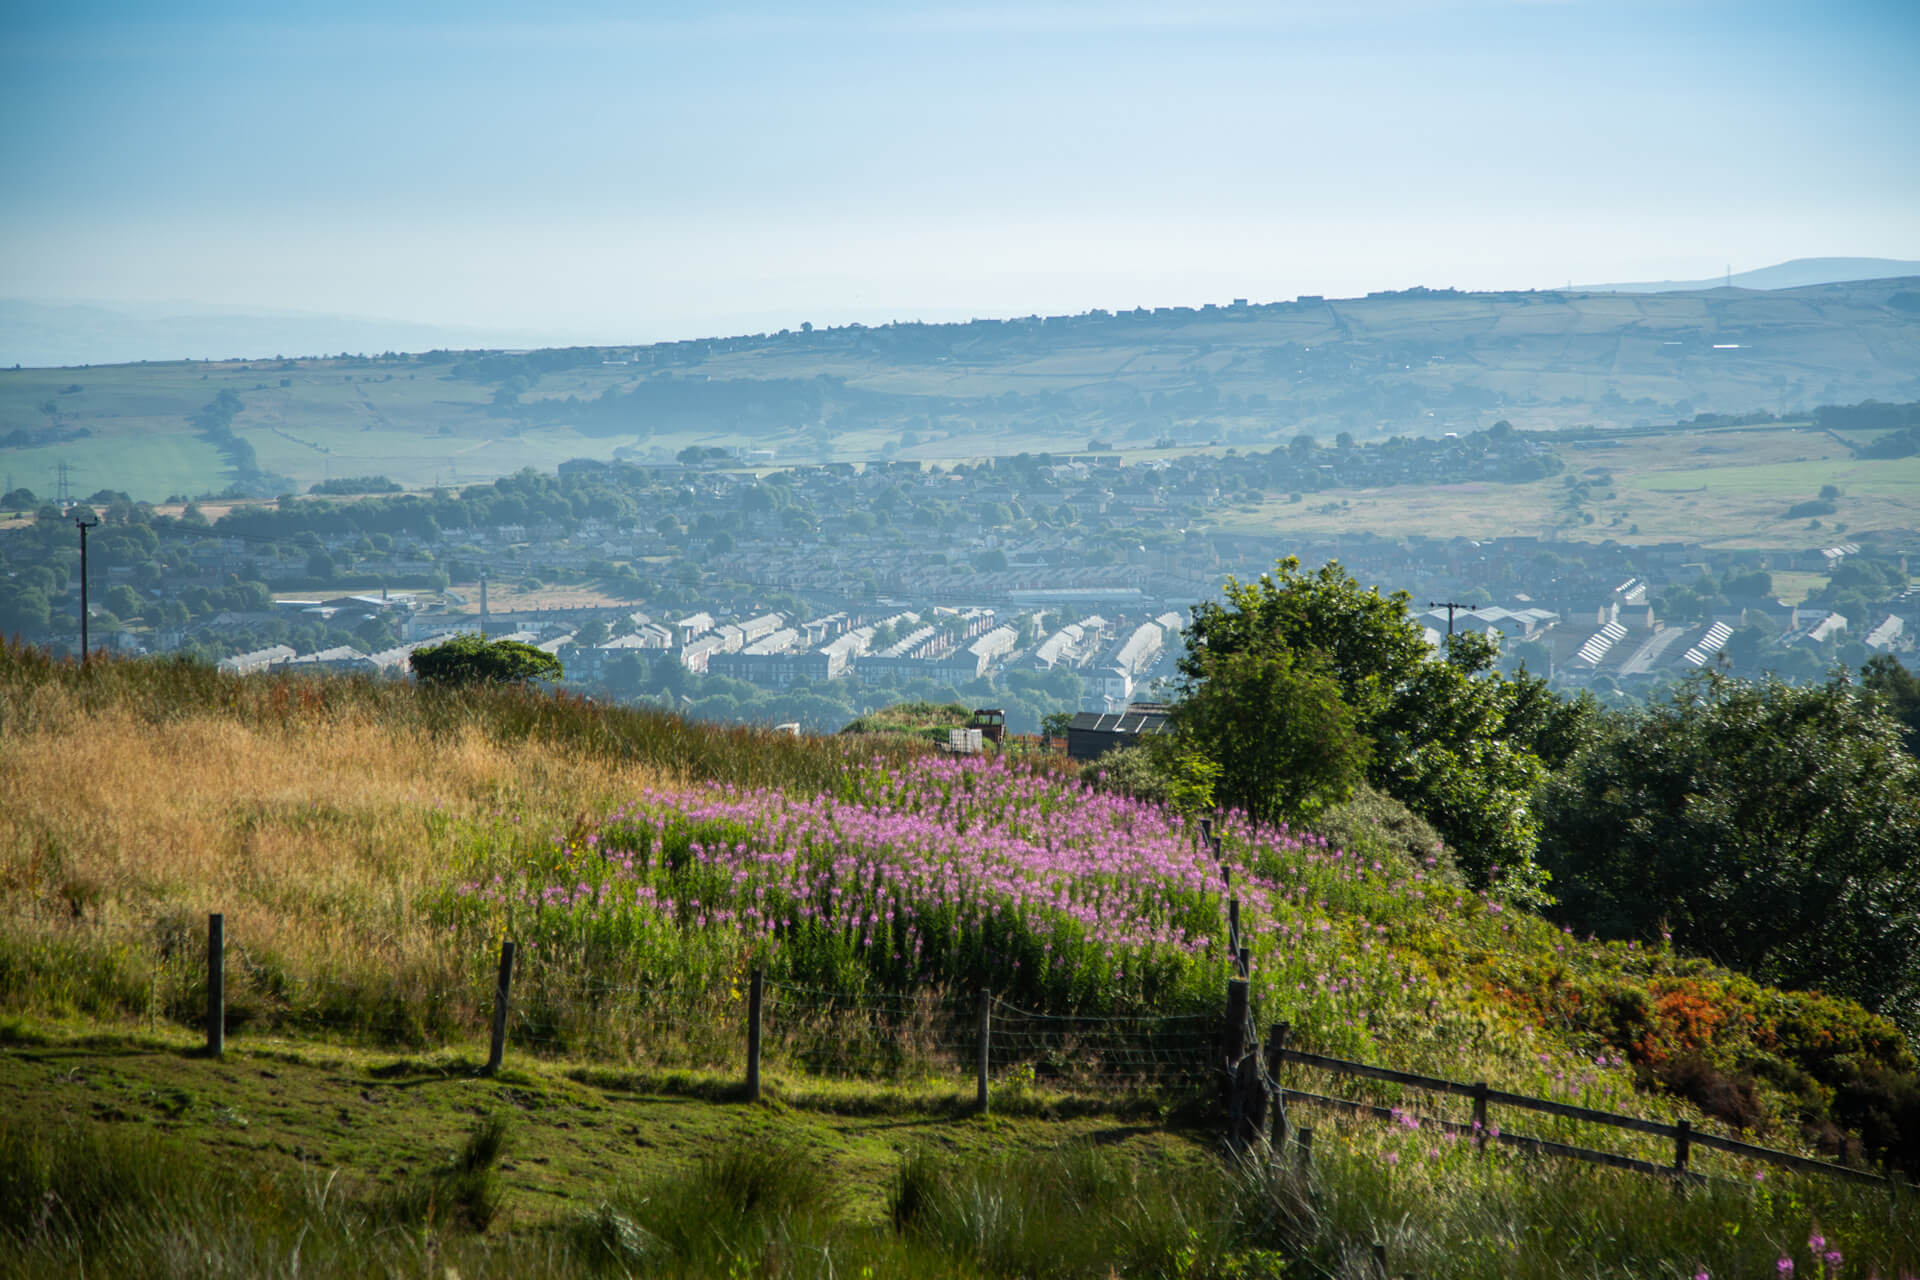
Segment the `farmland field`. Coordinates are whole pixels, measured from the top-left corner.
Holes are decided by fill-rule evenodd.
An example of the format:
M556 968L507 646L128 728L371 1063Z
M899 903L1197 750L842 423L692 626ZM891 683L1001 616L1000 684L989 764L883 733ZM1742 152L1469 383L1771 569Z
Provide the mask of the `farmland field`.
M1224 514L1220 526L1237 531L1373 532L1384 536L1457 532L1468 536L1539 535L1638 542L1686 541L1726 547L1793 548L1846 531L1911 528L1920 522L1920 458L1869 460L1855 458L1829 435L1807 427L1783 424L1779 427L1675 430L1593 442L1606 447L1584 448L1572 440L1560 447L1567 474L1520 485L1484 483L1325 491L1305 495L1298 504L1281 497ZM1784 514L1793 503L1814 498L1828 484L1841 489L1835 513L1822 519L1823 531ZM1585 500L1572 501L1569 481L1591 481Z

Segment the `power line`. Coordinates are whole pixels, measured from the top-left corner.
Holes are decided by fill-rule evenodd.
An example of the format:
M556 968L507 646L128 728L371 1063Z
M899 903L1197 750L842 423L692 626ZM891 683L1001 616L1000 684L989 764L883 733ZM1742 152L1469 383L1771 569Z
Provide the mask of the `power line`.
M1479 607L1451 601L1443 602L1429 601L1429 608L1446 608L1448 612L1448 636L1451 637L1454 633L1455 610L1475 611Z

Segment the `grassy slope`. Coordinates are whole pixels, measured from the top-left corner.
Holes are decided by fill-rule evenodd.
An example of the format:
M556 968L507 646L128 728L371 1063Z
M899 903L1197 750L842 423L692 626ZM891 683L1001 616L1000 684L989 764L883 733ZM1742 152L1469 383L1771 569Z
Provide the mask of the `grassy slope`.
M515 1057L497 1078L477 1073L478 1060L456 1054L402 1055L274 1037L240 1039L218 1064L197 1053L197 1039L174 1029L93 1035L75 1024L44 1024L31 1031L16 1025L0 1033L8 1067L0 1076L0 1112L51 1127L84 1120L125 1124L156 1135L191 1137L214 1154L286 1175L306 1165L350 1170L373 1186L397 1187L417 1167L450 1153L478 1114L511 1114L516 1136L505 1171L514 1174L510 1217L531 1224L598 1201L613 1182L632 1182L645 1172L682 1168L737 1136L794 1138L825 1156L849 1191L852 1215L877 1222L901 1151L926 1144L956 1152L1072 1141L1102 1132L1112 1142L1173 1157L1206 1141L1201 1132L1171 1130L1092 1105L1041 1107L1002 1100L1010 1115L970 1121L959 1091L929 1087L883 1091L771 1074L764 1085L769 1104L758 1109L733 1105L740 1081L721 1074L619 1070Z
M38 1123L153 1127L284 1173L295 1149L369 1187L459 1140L473 1113L507 1101L521 1114L522 1143L504 1176L527 1222L590 1203L622 1169L656 1173L752 1120L722 1102L728 1077L668 1072L675 1048L630 1047L598 1062L516 1056L516 1075L494 1084L469 1078L484 1032L485 954L445 947L418 900L481 859L513 864L550 849L551 833L607 811L649 785L713 778L813 792L883 745L880 739L805 740L704 730L516 696L429 699L404 686L232 680L169 664L105 664L86 677L10 650L0 665L0 902L0 1008L16 1018L0 1063L0 1107ZM1307 1045L1643 1114L1701 1116L1673 1100L1636 1094L1626 1068L1591 1064L1608 1026L1588 1013L1603 1007L1660 1053L1724 1015L1812 1018L1824 1036L1859 1036L1863 1023L1828 1004L1770 995L1674 958L1589 948L1443 888L1395 897L1326 878L1328 906L1260 923L1256 994L1270 1016L1292 1015ZM1617 1247L1637 1262L1597 1274L1678 1274L1692 1256L1753 1260L1757 1240L1779 1249L1816 1219L1888 1265L1920 1263L1913 1215L1812 1182L1772 1175L1709 1214L1747 1228L1709 1248L1637 1221L1632 1179L1505 1162L1485 1170L1422 1135L1358 1127L1324 1149L1329 1195L1311 1230L1315 1255L1334 1263L1347 1243L1389 1232L1433 1274L1551 1274L1570 1249ZM778 1122L833 1150L866 1220L895 1161L883 1132L918 1133L976 1151L980 1134L1038 1149L1135 1124L1137 1115L1047 1121L1030 1102L1003 1132L960 1119L951 1075L881 1088L775 1076ZM190 954L205 910L219 908L256 963L330 981L354 997L351 1007L271 1035L272 1009L255 1006L225 1065L187 1058L196 993L166 948ZM357 1010L407 1008L451 981L473 997L435 1022L362 1019ZM1660 1158L1658 1146L1529 1119L1526 1130ZM1205 1136L1142 1137L1142 1160L1156 1168ZM420 1036L450 1048L396 1058L379 1043ZM1703 1159L1701 1165L1746 1179L1739 1162ZM1794 1126L1776 1122L1768 1140L1795 1144Z

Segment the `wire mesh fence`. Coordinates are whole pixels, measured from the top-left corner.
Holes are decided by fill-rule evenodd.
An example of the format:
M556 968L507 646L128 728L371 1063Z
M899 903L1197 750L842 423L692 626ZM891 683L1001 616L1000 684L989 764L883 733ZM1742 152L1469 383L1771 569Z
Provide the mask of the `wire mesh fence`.
M1016 1067L1030 1067L1036 1080L1055 1081L1075 1089L1177 1087L1195 1087L1208 1079L1213 1066L1220 1023L1219 1014L1114 1017L1079 1014L1051 1014L1026 1010L996 999L991 1003L990 1044L994 1060Z
M445 1052L488 1062L497 1006L502 1008L500 1046L505 1053L649 1069L746 1074L750 1022L757 1008L759 1061L770 1071L796 1077L966 1086L980 1079L1085 1092L1189 1090L1204 1081L1218 1048L1219 1014L1129 1015L1029 1009L958 985L930 985L910 991L843 989L768 979L757 1007L749 999L747 971L695 977L649 977L596 957L523 949L501 1006L495 955L460 946L383 965L358 955L303 970L272 949L221 926L216 946L211 917L185 917L48 931L74 948L58 966L72 984L47 1007L139 1018L149 1025L205 1031L213 1053L267 1036L294 1035L417 1053Z
M809 1075L840 1078L890 1080L962 1077L977 1052L977 1036L964 999L941 988L912 993L838 991L770 981L763 1013L763 1051L769 1063Z

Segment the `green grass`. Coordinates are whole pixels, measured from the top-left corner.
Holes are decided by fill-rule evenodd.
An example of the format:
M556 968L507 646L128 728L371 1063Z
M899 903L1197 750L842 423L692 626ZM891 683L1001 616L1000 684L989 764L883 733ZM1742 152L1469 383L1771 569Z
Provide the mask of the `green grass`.
M1676 1189L1659 1179L1499 1154L1486 1157L1416 1132L1344 1126L1296 1107L1294 1123L1316 1126L1313 1167L1221 1153L1212 1131L1116 1113L974 1117L935 1095L901 1096L875 1110L860 1093L742 1106L692 1081L582 1083L560 1065L517 1065L491 1080L460 1058L401 1059L282 1043L233 1050L218 1063L194 1055L175 1037L103 1037L10 1024L0 1065L0 1276L395 1274L519 1275L1149 1277L1366 1276L1378 1242L1393 1274L1470 1278L1768 1276L1781 1255L1812 1275L1806 1239L1817 1233L1846 1255L1845 1276L1900 1276L1920 1263L1920 1222L1909 1193L1889 1194L1782 1175Z

